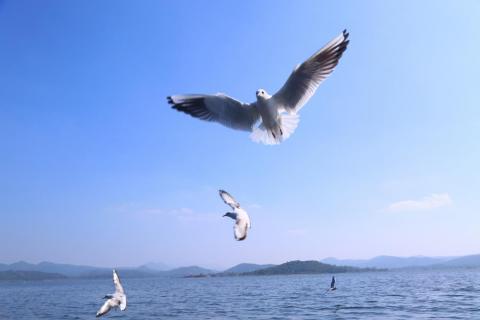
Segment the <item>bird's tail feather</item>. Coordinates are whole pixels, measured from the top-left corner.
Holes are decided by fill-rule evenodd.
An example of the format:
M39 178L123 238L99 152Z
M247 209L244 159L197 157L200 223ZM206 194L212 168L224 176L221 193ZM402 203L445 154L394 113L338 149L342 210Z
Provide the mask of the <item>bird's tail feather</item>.
M283 140L287 139L296 129L300 120L298 114L294 113L290 114L291 113L286 113L281 115L281 124L283 136Z
M266 129L263 125L259 125L261 126L254 128L252 133L250 135L251 140L257 143L262 143L267 145L271 145L276 144L278 143L273 135L270 130Z
M299 121L299 116L296 114L291 114L285 113L280 115L281 119L280 120L280 130L276 130L277 134L273 133L272 130L266 129L262 122L258 127L254 128L250 136L251 140L258 143L262 143L268 145L272 145L280 143L289 137L295 130L298 125Z

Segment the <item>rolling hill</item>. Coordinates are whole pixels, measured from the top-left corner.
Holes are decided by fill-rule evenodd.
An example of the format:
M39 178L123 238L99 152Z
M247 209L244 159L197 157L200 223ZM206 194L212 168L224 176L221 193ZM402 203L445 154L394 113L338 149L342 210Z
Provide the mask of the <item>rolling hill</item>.
M361 260L345 259L345 260L333 258L328 258L321 260L322 262L339 266L349 266L366 268L386 268L390 269L412 267L420 267L431 266L436 264L440 264L452 259L452 257L427 257L423 256L403 257L388 256L384 255L385 256L379 256L369 259Z
M276 265L270 264L264 264L262 265L258 264L246 263L242 263L237 265L223 271L222 273L228 274L231 273L241 273L252 272L263 269L275 266Z
M435 266L452 267L480 267L480 254L476 254L478 255L470 255L452 259L443 263L437 265Z
M183 277L187 276L198 275L202 274L205 275L212 274L216 273L216 271L196 266L189 266L187 267L183 267L177 268L167 271L160 272L162 276L179 277Z
M50 273L35 271L17 271L9 270L7 271L0 271L0 281L29 281L50 280L54 280L68 278L65 276L60 274L54 273Z
M295 260L271 267L250 272L244 273L241 275L278 275L301 274L312 274L335 273L355 272L370 271L380 271L379 269L361 268L352 267L346 266L338 266L322 263L318 261L303 261Z

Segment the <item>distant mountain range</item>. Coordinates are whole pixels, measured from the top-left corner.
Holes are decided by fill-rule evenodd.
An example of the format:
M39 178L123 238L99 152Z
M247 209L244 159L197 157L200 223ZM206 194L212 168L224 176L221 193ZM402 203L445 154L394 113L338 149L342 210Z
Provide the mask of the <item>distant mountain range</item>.
M263 269L269 268L274 266L276 265L270 264L264 264L262 265L258 264L246 263L242 263L230 268L223 271L222 273L227 274L236 274L243 273L252 272Z
M21 280L25 281L40 280L52 280L63 279L67 277L61 274L53 273L49 273L37 271L15 271L9 270L7 271L0 271L0 280L7 281L16 281Z
M278 265L243 263L220 272L196 266L190 266L165 270L166 265L155 263L149 263L138 267L128 268L117 268L124 278L174 277L220 276L239 275L299 274L308 273L332 273L366 271L358 269L368 269L429 268L476 267L480 267L480 254L460 257L425 257L421 256L409 257L379 256L371 259L359 260L328 258L318 261L293 261ZM80 265L60 264L49 262L43 262L36 264L22 261L10 264L0 264L0 280L36 280L68 278L111 278L111 268L103 268Z
M480 254L476 255L472 255L460 257L452 259L449 260L441 264L441 266L452 267L479 267L480 265Z
M91 266L74 265L64 264L60 264L48 262L41 262L37 264L32 264L24 261L20 261L15 263L9 264L0 264L0 271L6 271L10 270L15 271L34 271L50 273L56 273L61 274L68 277L74 277L91 272L99 270L111 271L110 269L93 267Z
M254 271L241 274L244 275L279 275L302 274L312 274L335 273L355 272L370 271L380 271L380 269L367 268L363 268L344 266L337 266L316 261L301 261L297 260L288 262L278 265L266 268L261 269Z
M138 267L140 268L144 268L157 271L167 271L173 269L167 265L163 263L155 262L150 262Z
M185 276L202 274L205 275L210 274L217 273L217 271L212 270L196 266L190 266L188 267L182 267L162 272L162 275L166 276L175 277L181 277Z
M402 268L435 268L458 267L480 267L480 254L478 255L472 255L460 257L428 257L420 256L406 257L384 256L378 256L370 259L360 260L327 258L320 261L322 262L339 266L345 266L379 268L395 269Z
M96 267L65 264L59 264L48 262L43 262L36 264L35 264L22 261L10 264L0 264L0 272L14 271L29 272L35 272L46 273L45 277L49 277L49 274L57 274L63 277L84 278L106 278L112 276L112 269ZM124 278L168 277L181 277L198 274L210 274L218 272L216 271L196 266L176 268L170 270L162 271L151 269L147 265L143 265L135 268L116 268ZM19 273L19 280L23 280L21 274ZM32 278L37 279L37 277L32 273ZM24 277L29 277L26 272ZM13 273L9 276L13 277Z

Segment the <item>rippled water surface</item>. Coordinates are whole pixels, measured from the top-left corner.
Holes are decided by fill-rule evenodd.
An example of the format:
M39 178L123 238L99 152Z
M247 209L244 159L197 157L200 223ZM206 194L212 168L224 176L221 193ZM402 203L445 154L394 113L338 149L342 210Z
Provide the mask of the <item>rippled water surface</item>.
M337 291L325 293L330 281L330 275L271 276L182 279L122 279L128 298L128 307L125 312L113 310L104 318L127 319L480 319L480 268L442 271L395 271L371 273L337 274ZM0 283L0 319L93 319L96 311L102 303L102 296L113 291L112 281L108 279L92 280L65 280L21 283Z

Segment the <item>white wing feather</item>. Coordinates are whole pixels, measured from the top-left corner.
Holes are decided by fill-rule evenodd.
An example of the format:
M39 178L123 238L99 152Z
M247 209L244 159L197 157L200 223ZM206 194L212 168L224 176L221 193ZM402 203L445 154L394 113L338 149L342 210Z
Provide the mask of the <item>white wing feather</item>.
M115 287L116 293L124 294L124 290L117 273L116 270L113 270L113 280Z
M296 67L283 86L272 98L280 111L286 111L292 113L298 112L313 95L319 86L332 72L335 67L338 63L349 42L348 37L349 34L345 30L321 49L304 62Z
M223 201L233 209L240 208L240 204L227 192L223 190L219 190L219 194Z
M239 130L252 131L255 124L259 119L260 115L255 106L255 103L247 104L223 94L207 95L197 94L199 95L176 95L167 97L168 103L172 105L172 108L190 115L196 118L207 121L214 121L222 124L228 127Z
M113 307L112 303L112 299L108 299L97 312L96 317L99 317L109 312L112 307Z

